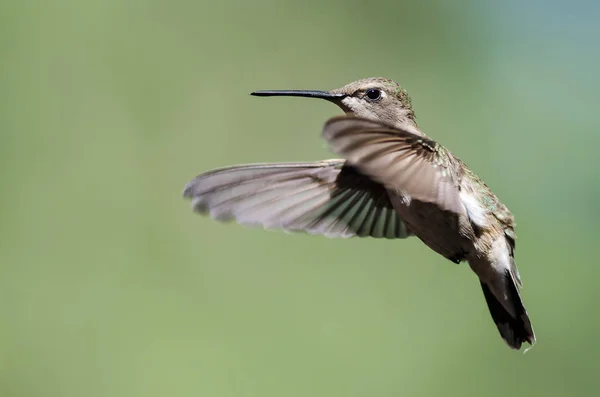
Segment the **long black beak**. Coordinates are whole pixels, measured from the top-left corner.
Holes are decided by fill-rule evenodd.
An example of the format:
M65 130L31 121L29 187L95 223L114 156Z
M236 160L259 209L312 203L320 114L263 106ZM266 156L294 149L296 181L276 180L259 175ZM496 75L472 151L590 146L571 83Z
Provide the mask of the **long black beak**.
M299 97L318 98L328 100L343 99L346 95L339 93L334 94L326 91L306 90L263 90L261 91L256 91L251 93L251 95L256 96L266 97L271 96L290 96Z

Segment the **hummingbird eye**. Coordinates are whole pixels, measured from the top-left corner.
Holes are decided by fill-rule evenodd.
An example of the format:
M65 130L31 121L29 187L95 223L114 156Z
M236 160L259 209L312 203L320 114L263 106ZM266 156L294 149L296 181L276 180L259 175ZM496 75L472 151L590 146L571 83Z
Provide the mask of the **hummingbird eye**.
M381 99L381 91L377 89L368 89L366 92L366 96L368 100L372 101L376 101L380 99Z

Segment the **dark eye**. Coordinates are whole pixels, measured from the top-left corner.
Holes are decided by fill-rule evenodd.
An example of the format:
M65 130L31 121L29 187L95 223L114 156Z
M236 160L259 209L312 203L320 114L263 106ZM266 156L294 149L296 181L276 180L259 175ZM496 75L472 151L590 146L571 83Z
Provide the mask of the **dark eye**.
M366 92L366 96L369 100L374 101L376 101L380 99L381 97L381 91L377 89L368 89Z

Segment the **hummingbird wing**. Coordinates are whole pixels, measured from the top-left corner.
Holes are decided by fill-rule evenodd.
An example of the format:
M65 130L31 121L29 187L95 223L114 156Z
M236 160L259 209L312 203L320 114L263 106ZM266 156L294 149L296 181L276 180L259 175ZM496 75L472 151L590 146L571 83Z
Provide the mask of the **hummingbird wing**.
M334 152L341 155L364 174L372 178L390 190L399 192L408 198L430 203L434 203L442 209L461 214L465 211L459 195L460 171L452 154L436 142L415 132L390 127L377 121L351 116L340 116L330 119L324 126L323 135Z
M206 214L217 220L235 219L238 223L246 225L260 225L266 228L283 229L289 231L299 231L331 237L347 237L406 238L411 234L392 206L387 190L380 184L363 175L342 159L303 163L285 163L240 165L210 171L200 175L188 183L183 193L184 197L192 199L192 205L195 211Z

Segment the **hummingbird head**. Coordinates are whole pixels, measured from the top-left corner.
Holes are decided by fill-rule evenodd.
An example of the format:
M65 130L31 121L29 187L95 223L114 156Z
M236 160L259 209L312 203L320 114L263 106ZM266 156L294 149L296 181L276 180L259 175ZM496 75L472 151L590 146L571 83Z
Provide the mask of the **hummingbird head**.
M410 99L406 91L399 84L392 80L378 77L380 78L368 78L349 83L343 87L330 91L334 94L341 94L345 96L337 103L347 114L349 114L380 121L392 126L402 127L409 123L415 125L415 118Z
M376 78L367 78L352 82L340 88L329 91L299 90L279 90L257 91L250 94L256 96L295 96L325 99L337 105L348 114L379 121L394 127L416 126L415 117L410 98L405 90L394 80L378 77Z

